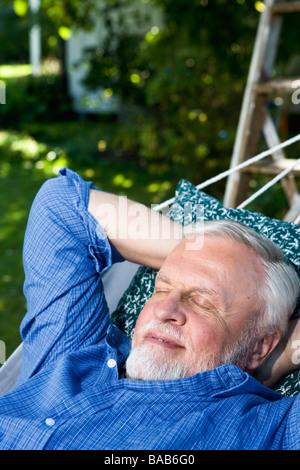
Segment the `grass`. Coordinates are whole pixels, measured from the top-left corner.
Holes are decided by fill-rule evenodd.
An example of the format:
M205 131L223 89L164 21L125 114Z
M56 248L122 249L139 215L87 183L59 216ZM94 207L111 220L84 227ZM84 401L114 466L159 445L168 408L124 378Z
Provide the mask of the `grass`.
M2 214L0 228L0 248L1 256L0 279L0 338L5 342L6 346L7 355L10 355L20 341L18 330L20 322L26 310L25 299L22 292L23 279L22 256L22 242L24 235L30 205L35 193L39 186L39 181L32 182L22 173L13 171L8 178L1 178L0 209Z
M21 77L28 76L31 74L32 68L30 64L21 64L19 65L4 65L0 66L0 77L1 79L5 79Z

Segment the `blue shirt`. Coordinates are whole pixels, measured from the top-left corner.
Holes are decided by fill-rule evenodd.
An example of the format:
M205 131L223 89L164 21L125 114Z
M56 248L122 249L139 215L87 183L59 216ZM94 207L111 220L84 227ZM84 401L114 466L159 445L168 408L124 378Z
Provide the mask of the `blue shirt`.
M160 449L175 450L214 449L300 449L299 413L300 409L300 395L293 398L285 397L263 386L235 366L224 366L185 379L170 381L138 381L120 378L119 372L130 350L130 341L117 327L111 324L100 276L112 263L121 259L106 238L104 232L87 210L91 183L84 182L75 172L64 168L59 176L46 182L35 199L30 214L24 244L25 294L27 299L28 311L21 325L24 348L23 366L16 388L0 399L0 449Z

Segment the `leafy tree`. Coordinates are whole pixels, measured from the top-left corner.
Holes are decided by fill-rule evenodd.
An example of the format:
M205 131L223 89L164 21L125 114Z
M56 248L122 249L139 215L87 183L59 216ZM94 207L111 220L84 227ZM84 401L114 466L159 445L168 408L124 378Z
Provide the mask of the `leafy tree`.
M142 158L157 171L167 171L170 166L179 165L183 170L183 175L195 181L209 177L212 173L228 167L239 111L257 26L258 14L254 7L254 1L232 0L189 0L152 0L154 4L162 9L165 26L161 30L154 25L146 34L140 35L127 32L118 27L118 23L109 21L110 10L106 10L107 39L100 49L86 51L90 68L85 84L92 89L102 86L121 99L122 118L116 134L115 145L127 150L128 154ZM116 1L113 7L116 12Z
M163 171L175 165L182 169L182 174L196 183L228 167L232 151L235 134L258 23L259 13L263 8L263 3L252 0L164 0L151 0L153 4L162 9L165 26L160 30L154 25L144 36L126 32L115 21L110 23L110 9L106 8L107 39L99 50L88 50L89 73L84 83L92 89L102 86L120 98L123 117L116 134L115 145L127 150L128 154L137 155L146 160L154 171ZM281 72L289 67L287 57L298 53L296 36L298 31L296 15L287 15L280 44L276 70ZM120 6L119 2L110 2L115 12ZM120 20L124 20L124 11L120 9ZM221 183L220 190L219 197L224 189Z
M175 166L182 168L182 174L196 183L228 167L231 155L245 84L250 62L259 16L264 3L253 0L159 0L42 0L39 20L48 23L66 41L74 28L90 30L100 18L105 26L106 37L99 42L99 46L86 51L86 61L89 71L85 79L85 85L94 91L104 87L104 98L113 95L120 100L120 116L113 143L115 152L146 166L150 171L162 173ZM283 70L280 59L297 52L297 15L289 15L284 37L280 44L278 70ZM124 25L128 16L138 25L147 24L147 15L142 12L141 4L149 3L161 10L164 22L163 29L150 24L147 33L137 33L141 28L126 29ZM15 0L14 4L21 10L25 0ZM224 190L221 184L220 193Z
M1 46L0 51L0 64L6 64L27 61L28 55L28 21L24 18L18 18L16 14L12 8L5 5L2 7L0 2L0 42Z

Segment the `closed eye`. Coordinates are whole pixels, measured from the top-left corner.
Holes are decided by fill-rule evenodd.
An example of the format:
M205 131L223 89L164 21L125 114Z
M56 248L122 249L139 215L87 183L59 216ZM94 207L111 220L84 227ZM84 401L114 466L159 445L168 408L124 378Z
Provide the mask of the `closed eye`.
M227 327L227 323L224 317L212 303L207 300L204 296L194 295L190 295L188 299L190 304L192 308L196 313L198 312L203 315L203 314L208 316L212 318L220 323L226 327Z
M215 307L209 302L201 297L199 299L199 296L195 296L191 295L189 298L190 303L194 305L196 308L203 309L207 311L212 311L212 312L216 311Z
M156 294L168 294L170 291L171 290L165 287L155 287L153 294L153 295Z

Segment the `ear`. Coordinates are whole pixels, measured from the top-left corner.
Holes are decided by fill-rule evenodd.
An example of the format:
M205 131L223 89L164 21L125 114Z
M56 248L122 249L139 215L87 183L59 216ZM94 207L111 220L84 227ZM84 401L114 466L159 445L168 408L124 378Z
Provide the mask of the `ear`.
M277 345L280 339L280 334L279 330L274 330L274 332L270 334L266 334L262 337L255 340L249 349L247 356L246 366L245 367L245 371L251 374L258 368L267 357L274 349Z

